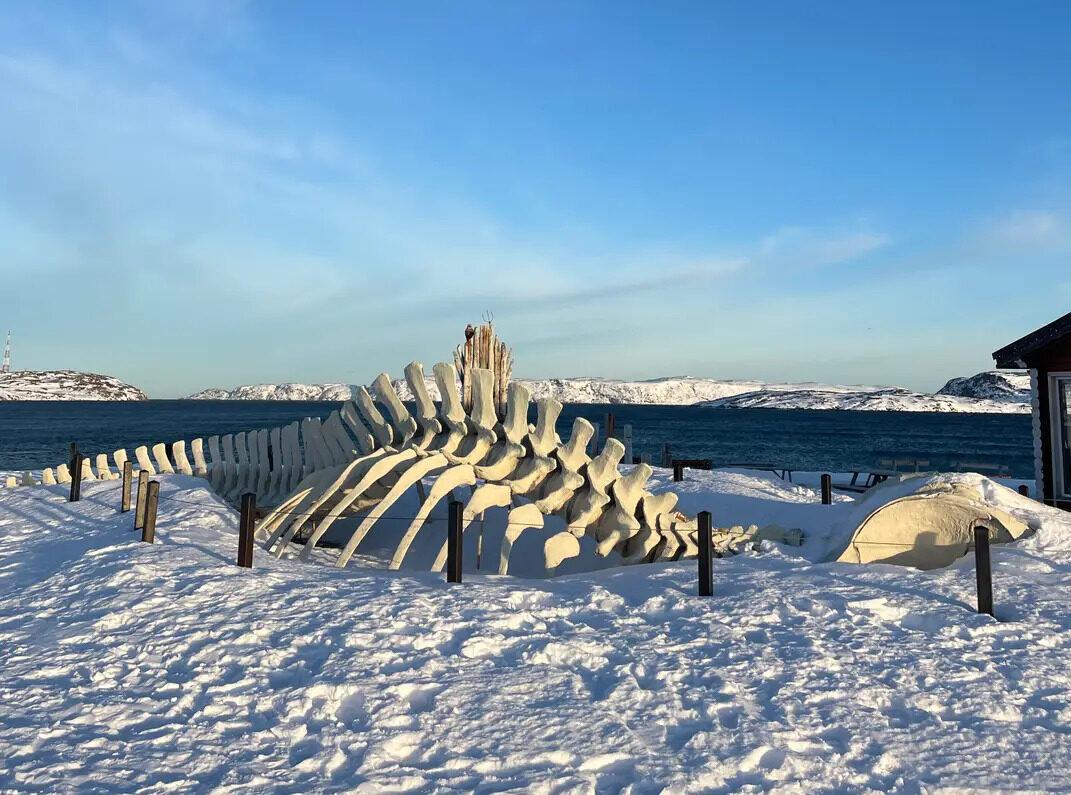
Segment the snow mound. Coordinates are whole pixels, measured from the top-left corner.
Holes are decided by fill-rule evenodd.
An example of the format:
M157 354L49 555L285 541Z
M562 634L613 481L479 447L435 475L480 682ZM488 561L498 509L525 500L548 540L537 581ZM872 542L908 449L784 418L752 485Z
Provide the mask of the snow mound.
M67 370L48 371L15 371L8 373L0 373L0 401L138 401L148 399L144 392L111 376Z

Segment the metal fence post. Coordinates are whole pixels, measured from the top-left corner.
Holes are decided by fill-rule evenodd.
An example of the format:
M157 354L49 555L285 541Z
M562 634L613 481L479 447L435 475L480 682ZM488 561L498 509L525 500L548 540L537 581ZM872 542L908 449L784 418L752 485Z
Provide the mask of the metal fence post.
M256 493L248 492L242 495L241 502L237 564L239 567L252 568L254 538L256 503Z
M123 463L122 477L121 508L121 513L129 512L131 505L132 473L132 462L128 460Z
M71 462L71 480L69 498L69 502L75 502L80 500L80 495L83 465L83 456L76 451Z
M142 529L142 541L148 543L154 543L158 504L159 490L159 482L154 480L148 482L146 489L144 520L144 525Z
M698 514L698 531L697 535L698 547L698 596L712 596L713 591L712 582L712 514L708 511L703 511Z
M974 531L978 613L994 616L991 571L989 530L986 526L975 526Z
M447 565L446 563L447 581L451 583L462 583L462 518L463 504L456 500L450 500L448 508Z
M821 479L821 501L823 505L832 505L832 482L830 474L822 474Z
M145 512L148 477L146 470L141 469L138 475L137 502L135 507L134 530L143 529L145 522Z

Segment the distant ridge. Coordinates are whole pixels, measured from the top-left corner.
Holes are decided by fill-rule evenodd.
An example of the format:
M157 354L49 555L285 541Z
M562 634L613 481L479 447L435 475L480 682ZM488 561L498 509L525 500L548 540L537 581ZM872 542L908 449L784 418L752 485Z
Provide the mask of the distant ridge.
M752 380L719 380L682 376L635 381L587 377L543 379L514 379L529 388L533 399L552 397L564 403L656 405L702 405L714 408L739 408L828 409L940 412L1023 413L1029 412L1029 379L1026 375L994 371L950 380L937 394L921 393L894 387L828 385L813 383L769 383ZM242 385L232 390L210 389L191 395L188 399L238 400L312 400L339 401L349 399L358 385L338 384L287 384ZM404 380L394 380L395 389L404 401L412 397ZM432 400L439 400L438 389L430 377L426 382Z
M13 371L0 374L0 401L139 401L148 399L144 392L111 376L67 370L47 371Z

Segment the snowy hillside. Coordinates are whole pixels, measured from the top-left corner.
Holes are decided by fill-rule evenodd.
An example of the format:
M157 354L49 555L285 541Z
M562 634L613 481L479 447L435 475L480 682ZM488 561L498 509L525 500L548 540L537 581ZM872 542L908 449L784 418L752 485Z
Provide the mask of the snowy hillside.
M352 398L354 386L343 384L305 384L283 383L240 386L232 390L214 388L201 391L189 396L189 400L260 400L283 401L342 401Z
M1030 404L1030 379L1029 374L1005 371L987 371L968 377L950 379L936 394L947 395L989 400L1000 402Z
M1029 382L1023 375L996 373L1005 378L1007 387L990 386L990 374L985 373L965 379L953 379L937 394L920 393L893 387L844 386L809 383L769 383L753 380L716 380L683 376L640 381L631 381L595 378L515 379L529 388L534 399L552 397L564 403L696 405L731 408L743 407L948 412L1016 413L1029 411ZM345 400L357 386L340 384L320 385L283 384L239 387L233 390L210 389L189 396L194 399L306 400ZM403 400L410 400L412 396L404 379L397 379L392 383ZM426 382L431 399L439 400L439 391L430 376ZM963 394L948 390L963 381Z
M1029 403L959 397L947 394L920 393L898 388L843 387L811 385L800 388L792 385L768 385L759 390L703 404L711 407L724 408L830 409L841 410L940 412L1029 413Z
M270 556L257 547L251 571L234 567L238 518L196 479L163 475L156 545L142 544L131 530L132 514L118 514L118 482L86 482L81 503L67 503L65 487L0 489L0 700L0 790L9 791L473 792L865 792L1068 791L1071 779L1067 661L1071 650L1071 515L1050 509L979 476L955 476L1038 530L1035 536L992 550L997 620L976 614L972 561L935 571L819 562L823 544L798 549L779 546L714 562L714 597L698 599L694 561L639 566L543 581L468 574L463 584L447 586L440 574L326 566ZM822 507L814 489L747 472L690 473L677 487L689 511L708 507L721 522L780 521L825 540L858 507L850 498Z
M0 401L60 401L69 400L106 401L131 401L146 400L147 396L139 389L110 376L66 370L51 371L16 371L0 375Z

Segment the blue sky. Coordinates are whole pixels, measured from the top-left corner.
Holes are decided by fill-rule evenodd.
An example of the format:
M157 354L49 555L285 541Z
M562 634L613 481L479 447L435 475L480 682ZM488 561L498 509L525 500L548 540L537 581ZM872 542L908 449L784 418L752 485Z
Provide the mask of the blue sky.
M408 360L447 360L465 325L490 310L515 353L517 375L643 377L674 375L900 384L932 390L948 378L991 367L989 352L1071 308L1071 6L1066 3L421 3L6 2L0 23L0 327L14 330L17 368L82 368L116 375L164 398L206 387L277 381L368 381L383 369L398 375Z

